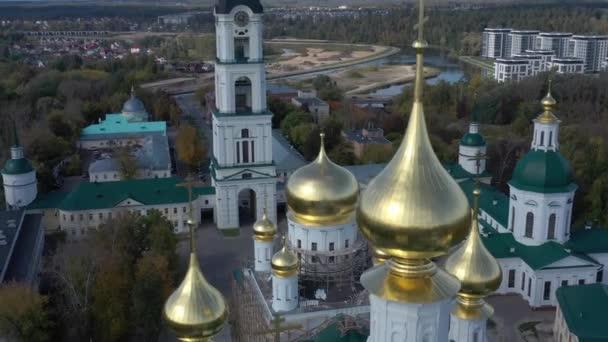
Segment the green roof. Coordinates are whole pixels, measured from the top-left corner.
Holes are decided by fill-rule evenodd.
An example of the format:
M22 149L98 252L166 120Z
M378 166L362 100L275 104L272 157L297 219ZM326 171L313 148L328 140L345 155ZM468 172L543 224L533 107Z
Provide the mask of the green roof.
M557 289L556 295L562 314L570 332L578 337L579 342L604 342L608 341L608 327L605 310L608 306L608 285L596 283L597 284L569 286L562 286Z
M486 142L483 136L479 133L466 133L461 139L460 141L460 145L475 147L479 147L487 145L486 144Z
M70 192L64 192L54 191L47 193L42 193L38 194L36 198L26 209L33 209L31 210L44 209L57 208L59 205L65 198Z
M508 227L509 197L494 187L481 182L480 186L481 188L481 194L479 200L480 209L484 211L504 227ZM460 183L459 184L468 199L471 206L473 202L473 195L472 193L475 186L475 181L471 180L467 180Z
M132 134L155 133L159 133L166 134L167 127L165 121L149 122L130 122L121 114L107 114L105 120L97 124L90 125L82 129L81 135L81 139L94 139L96 135L119 134Z
M576 230L571 232L570 240L566 242L565 246L579 253L608 253L608 229L604 228L593 228L591 229L584 229Z
M11 159L7 160L4 167L1 171L2 174L12 175L28 173L34 170L29 160L23 158L18 159Z
M446 170L455 180L468 179L475 179L476 175L465 170L462 167L459 163L455 162L444 162L443 165ZM483 178L491 177L492 175L485 170L479 176Z
M528 246L517 242L512 233L498 233L481 219L484 235L482 238L485 246L495 258L520 258L534 270L538 270L550 265L569 256L573 256L596 265L595 261L585 256L570 253L566 248L557 242L551 241L545 243L537 246Z
M89 183L82 183L66 196L59 204L59 209L69 211L85 210L111 208L123 201L130 198L145 205L157 205L171 203L185 203L189 200L186 187L177 187L183 180L179 178L171 177L173 178L156 178L148 179L128 180L113 182ZM194 189L194 195L206 195L215 194L215 187L198 187Z
M367 341L369 333L367 332L361 332L355 329L346 329L345 331L341 331L338 326L343 321L343 317L338 317L339 321L331 324L322 330L314 337L312 339L302 340L302 342L363 342Z
M529 151L517 164L510 184L516 188L521 190L545 193L556 193L569 192L576 189L576 184L573 183L573 175L572 170L567 160L558 152L546 151L535 150L537 151Z

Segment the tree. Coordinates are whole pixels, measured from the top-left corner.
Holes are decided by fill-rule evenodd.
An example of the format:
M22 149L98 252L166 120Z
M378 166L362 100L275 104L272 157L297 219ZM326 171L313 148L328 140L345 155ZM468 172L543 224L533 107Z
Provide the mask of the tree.
M366 147L364 152L360 159L361 163L365 164L374 163L384 163L388 162L391 158L393 154L392 145L374 144Z
M343 141L338 144L334 146L328 154L331 160L336 163L340 165L351 165L355 164L356 157L355 156L351 144Z
M171 293L173 283L170 270L169 263L165 257L153 254L146 254L137 263L133 289L131 311L137 333L141 336L143 341L157 341L162 326L161 322L162 312L165 300Z
M281 132L291 140L292 138L292 129L302 124L307 123L312 123L313 121L312 117L311 117L310 113L305 112L298 110L288 114L285 118L281 123Z
M176 148L179 160L189 165L191 169L198 167L206 157L206 150L201 137L195 127L187 124L182 124L178 130L176 142Z
M138 169L137 160L134 153L136 153L134 147L130 144L126 145L117 149L117 161L119 165L119 169L122 179L131 179L135 178Z
M295 146L299 149L303 147L307 140L311 132L318 130L318 126L314 123L303 123L291 129L291 135L290 133L291 140Z
M48 341L50 337L49 330L52 325L47 312L47 298L34 291L32 288L24 284L14 283L9 283L0 287L0 328L0 332L5 338L28 342Z

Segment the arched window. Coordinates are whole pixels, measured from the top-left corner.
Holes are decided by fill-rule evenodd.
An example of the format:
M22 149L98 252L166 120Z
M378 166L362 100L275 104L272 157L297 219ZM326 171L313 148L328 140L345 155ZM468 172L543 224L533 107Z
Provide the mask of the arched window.
M236 142L236 155L237 163L240 163L240 142Z
M548 239L555 239L555 234L556 218L556 214L554 213L549 216L548 229Z
M540 146L544 146L544 131L542 131L540 137Z
M241 138L249 138L249 130L247 129L242 129L241 132Z
M243 163L249 163L249 145L248 141L243 141L242 146Z
M510 230L513 231L514 231L514 227L515 213L515 208L513 205L512 210L511 221Z
M534 219L534 215L532 212L528 212L526 216L525 229L525 237L533 238L533 229Z
M255 161L255 141L252 140L251 143L251 162L254 163Z
M479 330L475 330L473 333L473 342L481 342L480 339L480 332Z
M552 140L553 138L553 132L551 132L553 131L549 132L549 138L548 145L549 147L553 146Z

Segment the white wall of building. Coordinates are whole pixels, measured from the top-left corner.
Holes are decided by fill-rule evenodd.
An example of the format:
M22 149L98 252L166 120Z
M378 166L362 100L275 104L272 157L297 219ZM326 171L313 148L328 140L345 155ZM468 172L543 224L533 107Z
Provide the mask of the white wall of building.
M37 182L35 169L30 172L22 174L2 174L5 200L7 205L13 207L25 207L34 201L37 195Z
M272 281L272 288L273 292L272 307L275 312L285 312L293 310L297 308L299 296L298 291L298 277L297 274L289 277L280 277L273 274Z

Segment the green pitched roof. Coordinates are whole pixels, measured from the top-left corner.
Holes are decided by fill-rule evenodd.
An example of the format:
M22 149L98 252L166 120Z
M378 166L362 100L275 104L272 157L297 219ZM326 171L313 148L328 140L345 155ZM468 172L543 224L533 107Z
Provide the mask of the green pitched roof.
M608 285L600 284L591 284L587 285L563 286L558 288L556 292L556 296L565 321L571 333L578 337L579 342L604 342L608 341L608 326L605 311L608 306Z
M504 227L508 227L509 197L494 187L483 183L480 184L481 190L481 194L479 200L479 207ZM459 183L461 188L467 197L471 206L473 202L473 195L472 193L475 186L475 181L470 179Z
M521 190L545 193L556 193L569 192L576 189L576 185L573 182L573 175L572 170L567 160L558 152L546 151L535 150L537 151L529 151L517 164L510 184L516 188Z
M608 253L608 229L604 228L594 228L592 229L583 229L572 231L569 241L564 245L568 248L580 253Z
M596 265L596 262L587 257L570 253L564 246L554 241L550 241L538 246L528 246L517 242L512 233L498 233L481 219L484 233L482 240L487 248L495 258L520 258L534 270L541 269L565 258L573 256Z
M4 167L1 171L2 174L12 175L28 173L34 171L30 161L24 158L19 159L11 159L7 160Z
M175 186L183 181L179 178L171 177L173 178L161 178L130 180L112 182L90 183L82 183L66 196L59 204L59 209L70 211L110 208L129 198L146 205L155 205L171 203L186 203L188 200L187 188ZM206 195L215 194L215 187L198 187L194 189L194 195Z
M485 146L486 142L483 136L479 133L467 133L460 139L460 144L465 146L478 147Z
M455 162L444 162L443 165L446 170L455 180L466 179L475 179L476 175L465 170L462 167L459 163ZM479 175L483 178L491 177L491 174L485 169L484 172Z
M96 136L110 134L140 134L161 133L165 136L167 129L165 121L147 122L130 122L121 114L107 114L105 120L97 124L90 125L82 129L81 135L81 139L95 139Z
M304 342L363 342L367 341L369 333L365 332L363 333L358 331L354 329L347 330L342 333L338 327L339 322L334 322L322 330L314 337L311 339L301 341ZM341 320L344 319L340 317L337 319Z
M36 198L27 208L35 210L40 209L44 209L57 208L59 205L65 198L70 192L66 192L52 191L54 192L44 193L38 194Z

